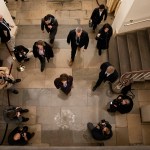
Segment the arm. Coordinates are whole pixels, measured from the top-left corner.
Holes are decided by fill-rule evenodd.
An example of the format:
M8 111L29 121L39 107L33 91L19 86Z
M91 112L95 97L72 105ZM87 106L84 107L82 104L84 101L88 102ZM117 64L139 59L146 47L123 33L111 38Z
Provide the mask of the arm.
M54 17L54 21L52 25L52 30L57 29L58 25L58 23L56 19Z
M71 38L71 31L70 31L67 37L67 43L70 44Z
M36 41L33 46L33 54L36 59L38 56L37 48L36 43Z
M86 43L85 44L84 49L87 49L89 42L89 37L87 32L85 35L85 39Z
M107 18L107 13L108 15L107 10L108 9L105 9L104 12L104 22Z
M93 20L94 19L97 8L95 8L92 13L91 17L89 18Z
M25 47L21 45L22 48L25 53L26 51L26 54L30 51Z
M51 58L49 57L54 57L53 51L51 46L47 43L45 41L45 45L44 49L45 47L46 58L49 59Z
M59 78L56 78L54 81L54 85L55 85L57 89L62 88L60 86L60 82Z
M9 75L9 71L8 67L0 67L0 70L4 72L5 75Z
M41 20L41 30L44 31L44 27L45 25L43 17Z

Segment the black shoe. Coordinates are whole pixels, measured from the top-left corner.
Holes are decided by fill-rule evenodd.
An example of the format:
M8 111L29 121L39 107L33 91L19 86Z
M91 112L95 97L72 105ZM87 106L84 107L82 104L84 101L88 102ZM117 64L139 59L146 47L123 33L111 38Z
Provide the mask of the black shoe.
M96 89L96 87L93 87L92 89L93 93Z
M44 70L44 68L41 68L41 72L45 71Z
M19 93L17 90L13 90L12 93L17 94Z
M23 118L23 121L21 122L26 122L30 119L28 118Z
M21 113L25 113L30 111L27 109L23 109L22 108Z
M21 79L17 79L16 78L15 83L21 82Z
M111 109L107 109L108 112L111 112Z

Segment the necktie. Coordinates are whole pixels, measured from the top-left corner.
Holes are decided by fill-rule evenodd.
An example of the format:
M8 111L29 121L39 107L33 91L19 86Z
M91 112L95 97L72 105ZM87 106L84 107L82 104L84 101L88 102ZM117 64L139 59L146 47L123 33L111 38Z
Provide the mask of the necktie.
M78 36L76 41L77 45L79 45L80 39Z

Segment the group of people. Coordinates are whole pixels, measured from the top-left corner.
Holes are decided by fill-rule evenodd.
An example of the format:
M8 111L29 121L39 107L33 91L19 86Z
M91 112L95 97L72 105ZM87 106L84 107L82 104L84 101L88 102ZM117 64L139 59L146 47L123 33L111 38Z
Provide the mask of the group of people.
M4 119L6 122L7 123L12 123L19 124L19 126L18 126L12 131L10 133L8 137L8 143L11 145L26 145L28 142L35 134L34 132L29 132L28 126L23 126L22 123L25 122L26 122L30 119L23 116L24 113L28 113L29 111L28 109L24 109L20 107L12 106L7 106L3 111Z
M10 33L12 26L8 24L5 20L1 14L0 17L0 32L1 42L4 42L8 47L14 54L18 62L21 63L31 60L30 59L34 54L34 57L39 59L41 64L41 72L43 72L45 67L46 59L48 63L54 56L53 50L52 50L58 26L58 22L56 18L52 15L48 13L41 21L41 29L43 33L45 28L49 35L49 43L41 40L36 41L33 45L33 50L29 50L29 49L22 45L12 46L11 41L11 37ZM83 46L85 51L88 46L89 42L89 38L88 33L81 28L82 27L78 27L70 31L67 37L67 43L71 45L71 58L68 66L72 66L74 62L77 49L79 52ZM87 125L87 127L91 133L94 139L99 140L105 140L111 138L113 134L112 131L112 127L109 122L105 120L101 120L95 127L90 121ZM100 67L100 71L98 80L92 89L93 92L100 86L102 82L106 82L113 83L117 80L119 76L117 71L113 65L108 62L104 62ZM126 113L130 112L133 106L133 102L131 98L125 94L121 93L116 99L112 100L109 104L108 112L114 112L118 111L121 113ZM28 132L28 126L21 127L23 128L18 127L13 130L8 138L9 144L16 145L23 145L27 144L27 141L33 137L34 133ZM98 33L95 38L98 41L96 46L98 50L98 54L100 55L102 54L102 50L107 49L109 45L109 41L112 35L113 31L111 25L107 23L105 23ZM16 89L12 88L14 84L21 81L21 79L14 79L11 74L11 71L6 67L0 67L0 89L6 88L10 90L17 95L18 91ZM89 22L94 32L97 27L103 19L105 21L107 18L107 10L103 4L94 9L90 18ZM73 77L64 73L54 80L54 85L64 93L67 95L69 94L72 88L73 84ZM22 113L28 112L29 110L18 107L14 107L8 110L4 114L6 121L10 120L14 120L20 122L25 122L29 120L29 118L22 117ZM14 111L12 114L12 109Z

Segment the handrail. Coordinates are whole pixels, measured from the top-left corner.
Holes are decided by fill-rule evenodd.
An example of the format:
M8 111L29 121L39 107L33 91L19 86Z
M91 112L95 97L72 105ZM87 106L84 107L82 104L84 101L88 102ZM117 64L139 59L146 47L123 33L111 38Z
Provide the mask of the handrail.
M136 21L138 22L133 22L133 20L131 20L131 23L124 24L124 26L128 26L139 23L143 22L150 21L150 19L143 19L145 20Z
M133 83L135 81L145 81L146 79L150 79L150 70L141 70L139 71L127 72L122 75L119 80L116 81L113 85L113 91L118 93L119 92L123 89L121 88L123 88L131 83Z

